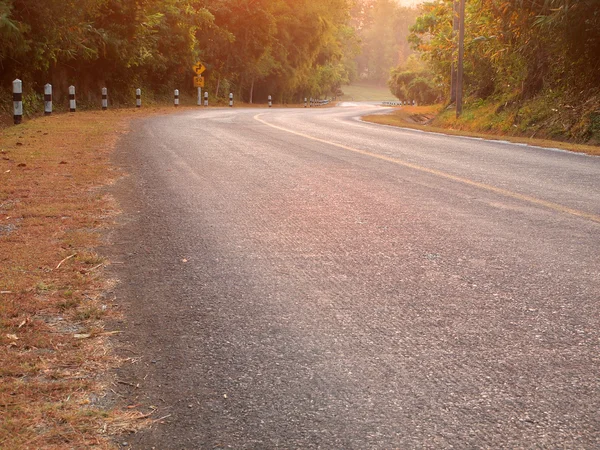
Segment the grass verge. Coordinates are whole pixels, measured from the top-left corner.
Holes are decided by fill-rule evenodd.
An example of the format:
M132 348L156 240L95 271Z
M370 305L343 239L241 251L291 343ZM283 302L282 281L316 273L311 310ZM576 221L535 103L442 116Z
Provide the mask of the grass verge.
M528 137L500 131L491 131L485 132L477 131L477 124L470 123L470 116L458 121L456 119L450 120L447 112L440 115L441 105L432 105L430 106L405 106L392 109L389 113L365 116L361 119L370 122L385 125L401 127L441 133L450 135L476 137L493 140L503 140L511 142L528 144L529 145L550 148L554 148L600 156L600 147L561 141Z
M395 98L387 87L364 83L355 83L351 85L343 86L342 90L345 94L339 98L344 101L379 101L394 100Z
M104 319L118 316L117 307L103 295L109 282L102 272L107 262L95 252L105 228L111 226L118 212L116 202L101 189L119 175L110 164L109 157L120 134L126 132L130 119L144 115L166 112L166 107L140 110L95 111L38 118L0 131L0 423L0 448L15 449L114 448L109 436L145 425L149 417L134 408L108 409L102 398L111 388L106 372L120 363L111 350L109 337L119 330L105 330Z

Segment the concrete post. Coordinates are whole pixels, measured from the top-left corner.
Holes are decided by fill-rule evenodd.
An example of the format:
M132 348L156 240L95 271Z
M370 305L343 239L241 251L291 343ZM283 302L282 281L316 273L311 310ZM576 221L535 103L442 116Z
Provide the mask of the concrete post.
M70 87L69 85L69 100L70 112L76 112L76 95L75 86L71 85Z
M15 79L13 82L13 98L14 120L15 125L22 123L23 110L22 95L22 81L19 79Z
M270 95L268 95L268 105L270 109L272 106L272 96Z
M234 97L233 93L230 93L229 96L229 106L232 107L233 107L234 101Z
M176 89L174 91L174 106L177 107L179 106L179 91L180 90Z
M208 91L205 91L204 96L204 106L207 107L208 107L209 101L209 95Z
M52 93L53 93L51 84L46 84L44 87L44 115L51 115L52 113L53 106L52 99Z
M141 100L141 89L137 88L139 89L136 89L136 107L139 108L140 108L142 103Z
M103 88L102 89L102 110L107 110L108 105L107 92L107 88L105 87Z

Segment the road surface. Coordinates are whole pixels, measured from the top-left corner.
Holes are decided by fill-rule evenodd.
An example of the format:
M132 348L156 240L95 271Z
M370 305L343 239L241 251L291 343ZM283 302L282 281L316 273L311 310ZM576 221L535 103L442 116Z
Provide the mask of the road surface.
M113 190L124 211L109 252L120 284L114 293L125 312L119 351L133 359L118 372L120 392L130 402L158 408L154 418L166 417L146 431L127 439L129 448L185 449L244 448L402 449L415 448L600 448L600 158L504 143L431 134L364 123L357 117L377 109L370 105L344 104L324 109L202 109L136 121L119 146L116 162L129 174Z

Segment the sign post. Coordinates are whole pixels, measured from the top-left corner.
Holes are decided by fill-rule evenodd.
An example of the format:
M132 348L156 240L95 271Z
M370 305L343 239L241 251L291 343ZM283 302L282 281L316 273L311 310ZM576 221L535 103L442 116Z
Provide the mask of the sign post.
M204 79L201 75L206 69L202 62L197 62L192 68L196 75L194 78L194 85L197 89L197 105L200 106L202 105L202 89L205 86Z

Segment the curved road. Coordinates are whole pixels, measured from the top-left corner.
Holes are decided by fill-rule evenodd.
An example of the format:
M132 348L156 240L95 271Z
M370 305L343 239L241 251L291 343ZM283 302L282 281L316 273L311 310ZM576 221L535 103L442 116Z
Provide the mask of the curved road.
M120 145L116 162L130 174L113 189L125 212L109 253L120 282L115 294L126 311L120 350L134 359L117 373L120 380L121 393L131 402L155 406L163 422L129 439L129 448L192 449L235 448L405 449L410 448L594 448L600 447L600 158L530 147L397 129L360 122L357 117L379 109L365 104L343 104L339 107L319 109L201 109L137 121Z

